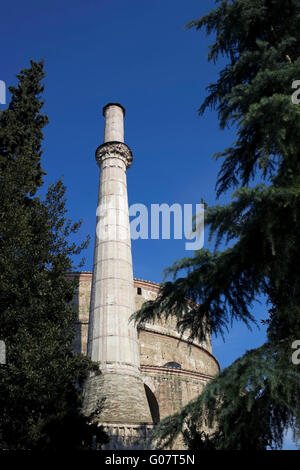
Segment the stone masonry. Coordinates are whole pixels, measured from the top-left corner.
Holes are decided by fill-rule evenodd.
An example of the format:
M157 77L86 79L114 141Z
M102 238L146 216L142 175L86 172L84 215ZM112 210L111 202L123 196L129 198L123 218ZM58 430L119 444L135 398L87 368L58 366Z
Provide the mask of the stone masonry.
M138 338L140 357L140 367L152 418L154 424L160 420L176 412L200 393L205 384L219 372L219 364L212 354L210 338L202 343L195 341L190 345L185 337L181 337L177 331L175 321L169 318L168 322L162 321L153 324L147 323L138 329ZM69 274L69 277L79 277L79 284L77 294L73 301L74 307L78 313L77 333L74 350L87 354L87 344L88 310L91 288L92 273L86 272ZM159 289L159 285L149 281L134 279L135 310L139 309L143 302L155 298ZM137 426L124 424L122 433L136 436ZM118 425L114 425L114 436L118 435ZM181 368L176 368L173 364L179 364ZM109 421L113 422L113 412ZM125 400L128 393L125 389ZM174 448L182 448L182 444Z
M103 409L99 418L100 422L139 424L152 424L151 416L141 375L138 343L136 327L128 321L134 311L133 278L127 191L126 171L132 163L132 152L124 142L124 109L120 104L111 103L102 109L105 120L104 142L96 151L96 159L100 169L100 176L93 272L91 292L87 353L93 361L98 361L102 376L92 375L86 383L84 407L86 413L90 413L104 397Z
M126 173L132 162L132 152L124 142L124 108L118 103L110 103L102 109L105 120L104 142L96 151L96 160L100 168L100 173L93 272L69 273L68 278L78 277L78 288L73 303L78 315L74 350L86 354L99 364L101 375L91 374L85 385L84 412L89 415L101 405L101 412L97 419L111 436L109 449L148 448L153 428L161 419L180 410L183 406L199 394L207 382L219 372L219 365L212 353L210 337L201 343L188 341L188 336L178 334L175 318L153 323L146 323L137 329L128 319L147 300L155 299L159 290L159 284L133 278L130 231L128 208ZM183 448L180 439L174 448Z

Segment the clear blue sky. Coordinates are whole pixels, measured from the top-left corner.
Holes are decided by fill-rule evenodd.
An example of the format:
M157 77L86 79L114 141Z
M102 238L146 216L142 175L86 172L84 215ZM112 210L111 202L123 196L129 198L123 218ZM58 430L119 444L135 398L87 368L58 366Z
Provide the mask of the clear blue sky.
M45 130L43 168L47 172L46 183L53 182L63 175L67 193L69 215L72 220L84 219L81 235L91 234L92 240L86 253L87 261L84 270L92 270L93 244L97 198L98 172L93 152L103 139L103 126L102 107L109 102L119 102L126 108L125 141L133 150L134 162L128 173L129 204L142 203L149 207L153 203L200 203L202 197L210 205L215 204L215 185L219 164L211 158L214 153L223 149L233 141L233 131L220 131L216 113L208 112L201 119L196 112L205 97L205 87L216 80L222 63L215 65L207 62L207 47L212 41L202 33L183 29L186 23L210 11L215 5L213 0L71 0L44 2L37 0L13 0L1 4L1 60L0 79L10 85L16 83L15 74L28 65L30 59L45 59L45 110L51 122ZM182 257L192 255L184 249L185 240L137 240L132 243L134 271L135 277L161 282L163 269ZM224 342L218 338L213 340L213 350L223 368L247 350L262 344L265 337L264 329L249 331L240 323L234 325ZM265 317L265 305L255 307L258 320ZM230 193L221 200L230 200Z

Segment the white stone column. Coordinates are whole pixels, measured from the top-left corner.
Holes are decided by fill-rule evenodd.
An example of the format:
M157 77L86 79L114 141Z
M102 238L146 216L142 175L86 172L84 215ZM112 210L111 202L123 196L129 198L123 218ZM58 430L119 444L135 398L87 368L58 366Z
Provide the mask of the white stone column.
M124 123L125 109L121 105L114 103L110 103L103 108L103 114L105 118L104 141L104 143L113 141L124 142Z
M107 422L151 423L150 413L141 377L138 341L136 328L129 318L135 310L130 230L128 207L126 172L132 161L132 152L124 142L124 107L113 103L104 107L105 125L104 143L96 150L96 159L100 169L100 175L94 260L89 326L88 353L92 360L98 362L102 374L101 393L106 399L103 412L103 420ZM97 394L94 385L91 395Z

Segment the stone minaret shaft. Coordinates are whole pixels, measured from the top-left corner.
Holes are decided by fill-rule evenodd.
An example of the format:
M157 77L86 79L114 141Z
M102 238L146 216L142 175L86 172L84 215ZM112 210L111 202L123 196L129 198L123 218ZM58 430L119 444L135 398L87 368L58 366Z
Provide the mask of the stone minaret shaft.
M105 122L104 143L96 150L96 159L100 169L100 178L92 286L88 346L88 354L92 360L98 362L102 375L89 378L86 390L86 408L91 411L96 405L98 400L104 397L104 403L100 421L107 423L122 423L135 424L152 422L140 371L139 353L136 328L129 319L134 310L134 293L130 231L128 207L126 171L132 163L132 152L124 142L124 109L120 104L110 103L103 108Z

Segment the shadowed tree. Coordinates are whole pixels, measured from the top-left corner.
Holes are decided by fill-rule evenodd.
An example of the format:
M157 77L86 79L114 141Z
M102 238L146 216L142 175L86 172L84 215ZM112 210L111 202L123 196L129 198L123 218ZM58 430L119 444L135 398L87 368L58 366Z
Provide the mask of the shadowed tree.
M0 113L0 338L6 343L6 365L0 366L0 449L37 449L50 450L85 448L90 447L92 435L101 443L106 439L102 429L92 425L81 413L81 390L83 382L94 365L88 358L72 352L76 314L70 305L77 283L68 281L65 274L73 268L72 259L87 245L88 239L79 245L69 242L69 238L80 229L81 222L73 224L66 218L65 197L65 187L61 181L51 185L43 201L36 192L42 186L44 173L41 167L43 128L48 122L48 117L41 113L44 71L42 62L31 61L30 68L22 70L18 76L18 86L10 87L11 99L8 108Z

